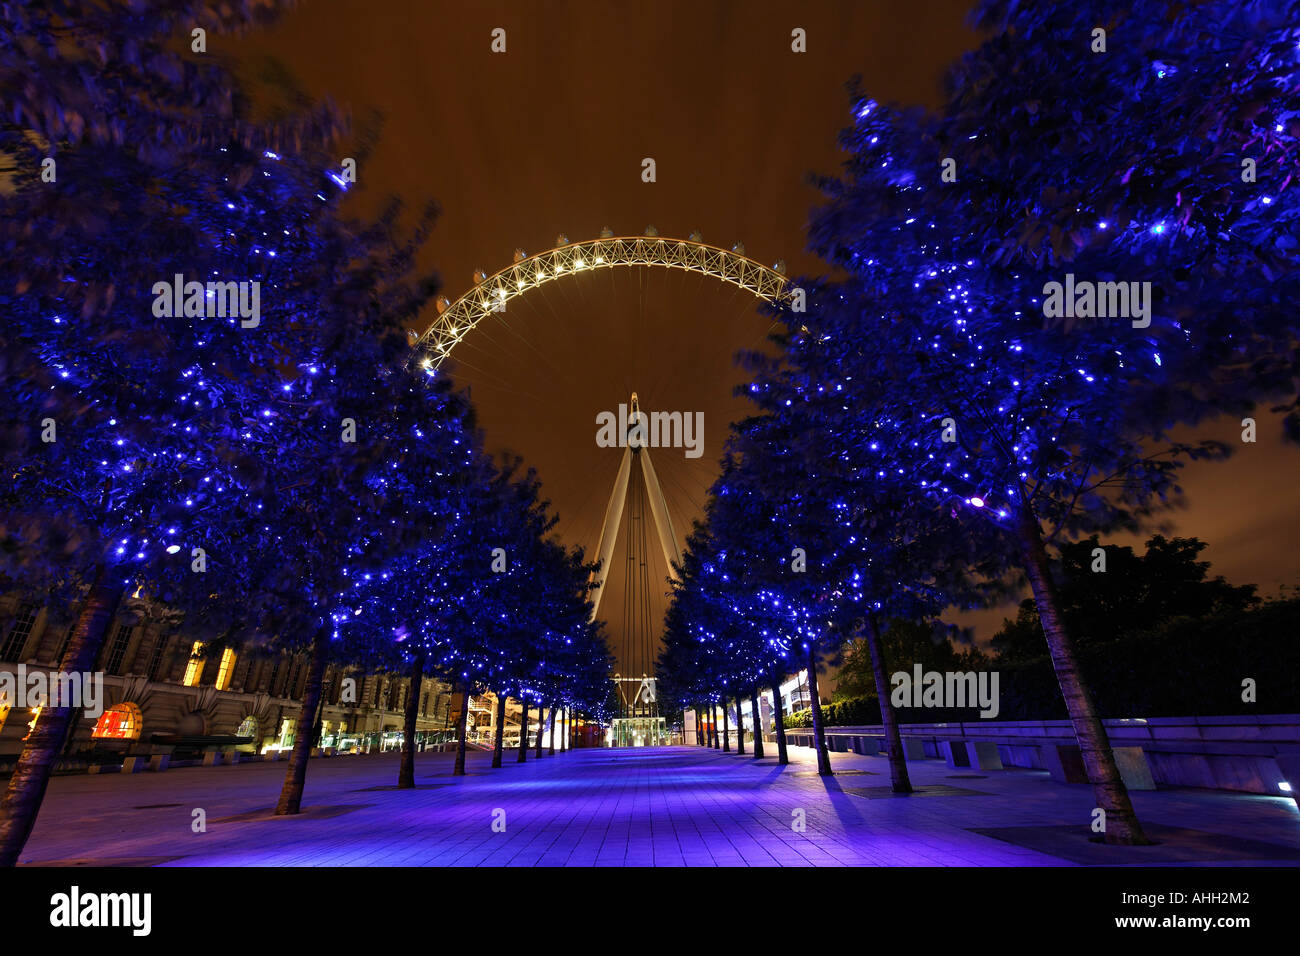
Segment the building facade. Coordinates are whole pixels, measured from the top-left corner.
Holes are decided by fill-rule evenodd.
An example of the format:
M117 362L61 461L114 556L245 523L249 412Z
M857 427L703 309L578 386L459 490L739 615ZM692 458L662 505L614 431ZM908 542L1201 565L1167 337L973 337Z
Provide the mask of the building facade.
M306 656L229 651L204 655L202 646L140 601L128 601L108 630L94 670L102 675L102 713L94 717L79 710L63 751L72 760L168 754L184 743L154 741L155 736L195 739L226 736L250 739L234 749L261 754L293 747L309 670ZM341 753L400 748L409 679L402 674L367 674L330 667L325 674L319 744ZM70 637L72 621L60 618L52 609L10 595L0 598L0 672L56 673ZM422 744L438 743L454 734L462 700L449 686L427 678L422 682L416 740ZM20 706L27 700L0 699L0 762L9 763L16 758L40 708Z

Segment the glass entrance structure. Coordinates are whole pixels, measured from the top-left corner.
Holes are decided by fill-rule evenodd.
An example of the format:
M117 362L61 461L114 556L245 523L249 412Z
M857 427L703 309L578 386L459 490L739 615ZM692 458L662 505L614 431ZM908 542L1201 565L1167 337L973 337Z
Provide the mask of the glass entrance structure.
M609 734L609 747L634 747L661 746L669 743L665 717L630 717L614 719Z

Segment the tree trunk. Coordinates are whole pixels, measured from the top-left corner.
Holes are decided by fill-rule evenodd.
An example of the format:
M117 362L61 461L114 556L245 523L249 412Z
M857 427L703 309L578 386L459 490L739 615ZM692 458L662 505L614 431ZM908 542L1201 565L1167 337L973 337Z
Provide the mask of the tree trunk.
M817 757L818 773L823 776L833 775L826 743L817 680L817 656L814 647L810 643L808 653L808 681L813 724L813 736Z
M778 677L773 677L772 682L772 688L774 700L773 718L774 722L774 734L776 738L779 765L787 765L789 761L788 752L780 690L780 682Z
M491 763L491 768L498 768L502 767L504 729L506 711L506 703L507 697L504 690L498 690L493 756Z
M868 612L865 638L868 648L884 727L893 793L913 793L907 768L898 720L890 699L891 686L885 665L876 615Z
M722 713L723 743L722 752L730 752L730 735L729 718L726 699L724 695L720 705Z
M561 709L560 752L562 753L568 749L568 730L569 710L568 706Z
M463 685L463 694L462 711L458 720L458 742L453 771L453 775L465 775L468 719L471 690L471 683L467 679Z
M308 763L313 745L313 719L320 701L324 671L326 666L330 633L325 627L320 627L311 641L308 678L298 720L295 741L279 799L275 811L276 816L297 814L300 809Z
M556 712L554 704L551 709L549 720L548 741L548 755L555 755L555 739L556 717Z
M60 757L65 758L69 757L76 742L76 729L81 719L84 715L84 707L75 707L68 718L66 735L59 751Z
M47 705L42 710L23 747L0 804L0 866L14 867L33 828L53 770L65 741L72 730L73 709L69 707L52 707ZM80 609L61 667L67 672L92 673L109 626L116 614L123 592L119 583L106 583L107 570L102 564L95 568L87 599Z
M1060 615L1055 585L1051 578L1048 558L1038 520L1026 504L1021 510L1018 529L1027 573L1058 681L1081 752L1082 761L1089 780L1093 786L1098 806L1105 811L1105 843L1122 845L1146 845L1151 843L1145 836L1115 761L1104 725L1076 659L1074 648Z
M543 749L545 729L545 709L540 701L538 711L539 718L536 739L536 747L535 758L540 759L543 753Z
M737 711L737 722L736 726L737 746L737 754L744 755L745 751L744 746L744 732L742 708L742 699L738 693L736 697Z
M319 697L314 719L312 723L312 747L316 748L320 747L323 734L323 715L326 704L326 686L322 677L322 688Z
M758 685L754 684L751 689L751 703L754 726L754 759L762 759L764 755L764 729L762 723Z
M528 743L528 714L529 708L526 700L521 700L520 735L519 751L517 757L517 762L525 762L527 757Z
M422 650L413 658L410 670L409 685L404 718L404 740L398 784L398 789L410 789L415 787L414 776L414 759L416 730L425 656Z
M717 706L716 702L710 702L712 746L716 750L721 749L721 743L718 731L718 725Z

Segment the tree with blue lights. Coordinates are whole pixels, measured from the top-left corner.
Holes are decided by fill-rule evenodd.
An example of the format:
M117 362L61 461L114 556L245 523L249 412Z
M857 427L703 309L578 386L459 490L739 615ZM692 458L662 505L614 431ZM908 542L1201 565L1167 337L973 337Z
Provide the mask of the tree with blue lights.
M568 725L572 728L575 717L602 726L607 725L612 715L609 676L614 666L614 658L609 648L603 624L600 620L590 620L579 629L569 652L570 666L563 688L562 702L565 706Z
M455 520L456 509L464 507L466 482L472 481L479 451L464 426L465 404L430 377L417 373L419 355L408 347L403 326L427 295L429 283L411 282L394 263L409 264L420 234L396 245L402 255L378 254L350 284L341 284L348 306L337 312L343 322L311 358L302 396L283 402L279 454L271 460L268 506L276 521L249 528L245 540L261 552L276 554L276 566L259 581L260 619L271 633L273 646L307 654L310 661L300 727L277 812L297 813L312 741L302 721L315 712L324 670L337 647L346 647L345 631L365 610L349 602L359 581L383 575ZM399 612L380 623L391 631L421 632Z
M822 583L816 595L836 631L864 652L880 706L894 792L911 792L897 717L892 704L881 635L896 621L942 630L941 616L950 607L971 608L1006 595L1000 563L988 560L950 508L899 483L920 443L901 440L905 422L892 419L874 391L851 386L860 373L852 349L816 347L830 342L827 336L809 348L813 333L800 322L777 340L786 354L798 354L797 366L772 360L757 352L746 357L758 376L748 392L767 413L739 423L732 443L746 464L730 482L728 501L750 500L746 518L736 523L738 538L746 527L763 526L759 512L781 517L791 538L814 544L806 572ZM897 462L887 458L891 448L903 453ZM812 284L814 293L826 293L825 287Z
M568 549L552 537L543 542L530 589L534 596L523 608L532 608L532 621L546 621L542 645L545 650L541 660L540 683L544 698L549 705L548 736L554 741L554 726L557 715L577 701L586 709L592 709L591 689L594 684L600 693L597 703L607 698L612 660L604 639L602 622L592 620L592 607L588 595L593 565L586 562L581 549Z
M677 697L689 701L692 691L711 700L731 687L748 692L758 724L758 686L771 683L779 763L788 762L780 700L780 680L791 669L809 668L813 686L818 656L824 652L834 656L839 642L825 612L827 591L816 574L807 574L808 549L800 545L818 543L811 551L815 573L822 529L801 528L795 520L803 487L778 498L773 492L783 471L798 459L780 459L780 452L793 447L789 442L773 442L774 457L760 459L758 442L751 439L748 444L733 438L711 491L704 522L690 536L667 620L666 648L660 664ZM821 772L830 773L818 700L814 728ZM780 429L782 421L771 417L750 419L739 426L741 434L752 436L765 428Z
M532 470L518 476L519 461L513 460L500 469L477 517L471 563L478 570L453 598L457 614L448 618L453 625L442 666L463 689L466 704L462 711L454 773L465 773L469 697L479 686L498 695L498 709L511 688L522 706L519 761L526 760L528 707L531 699L541 704L543 670L547 653L557 639L544 606L555 597L556 581L547 574L555 568L546 562L554 557L544 539L556 522L541 494L539 481ZM494 765L500 765L500 755L494 749ZM576 590L581 580L568 581Z
M364 666L406 670L409 682L404 717L404 741L398 787L414 787L415 728L424 675L448 676L446 661L451 639L449 631L459 597L469 594L487 567L474 560L484 519L497 503L489 497L494 473L473 432L465 397L450 394L448 381L400 367L395 382L403 384L412 403L389 424L381 424L376 440L384 446L387 458L377 478L387 505L398 505L387 521L364 529L370 540L364 563L351 570L346 591L339 595L331 657ZM418 366L419 354L412 354L408 366Z
M725 682L733 664L724 657L724 632L734 626L722 594L716 587L720 582L709 561L714 555L706 528L698 525L687 539L665 620L663 646L657 660L657 692L662 706L670 705L679 709L694 708L699 716L709 715L710 733L705 745L712 745L717 735L713 719L721 685Z
M352 608L343 631L360 629L388 642L411 667L413 681L427 671L449 682L466 700L460 716L454 774L464 774L468 731L468 699L479 689L491 690L498 698L498 725L492 765L500 766L504 701L510 693L523 704L551 704L552 711L586 661L578 652L590 644L590 606L585 599L587 569L580 556L547 537L555 523L532 470L520 476L518 460L497 469L480 453L450 475L453 496L440 504L438 526L425 525L425 535L393 560L357 580ZM413 786L413 757L409 741L399 775L399 786ZM520 759L527 749L521 739Z
M216 60L175 51L171 34L179 24L232 32L261 21L267 5L232 5L215 14L197 5L159 5L125 21L118 10L63 10L56 4L15 8L0 40L0 65L11 113L0 133L0 152L11 162L10 187L0 198L0 304L6 309L0 376L0 423L8 484L0 524L0 572L24 590L64 602L84 596L60 669L90 672L125 589L134 588L193 613L209 632L247 626L239 600L250 591L244 558L229 536L265 488L265 459L254 446L274 447L266 401L321 330L315 322L324 291L338 275L324 249L357 249L356 230L337 222L339 117L332 110L294 107L271 125L254 124L229 75ZM43 709L6 790L0 832L0 863L15 863L32 825L71 716L66 706ZM98 82L95 65L112 62L115 82ZM166 289L182 276L180 309ZM292 160L280 161L290 142L300 146Z
M708 523L716 538L735 608L745 622L751 667L770 673L775 705L780 710L780 678L789 670L807 669L813 725L813 740L821 775L832 773L816 677L823 658L837 660L845 638L847 623L839 575L845 574L829 524L823 520L816 498L828 490L809 482L806 436L797 431L802 426L787 415L754 415L734 427L722 473L715 483ZM778 751L784 753L783 723L778 716Z
M1081 534L1132 528L1179 496L1178 470L1187 460L1224 454L1222 444L1169 441L1169 429L1286 394L1296 341L1288 287L1296 280L1293 202L1276 175L1267 190L1242 181L1242 158L1257 149L1261 171L1292 154L1287 127L1296 113L1293 89L1277 81L1296 70L1295 39L1278 12L1214 2L1187 9L1159 3L1115 23L1091 5L1056 7L995 2L981 8L982 22L1002 29L954 71L948 103L935 117L896 111L857 96L854 125L842 138L850 157L843 176L820 183L829 198L810 226L813 250L849 277L814 289L807 315L787 316L786 375L797 395L783 393L777 375L760 380L754 395L761 406L796 420L826 390L847 392L846 409L817 428L821 459L857 454L862 493L882 487L956 523L989 574L1018 569L1026 574L1098 804L1105 812L1108 843L1146 842L1059 612L1047 549ZM1089 39L1099 22L1111 25L1105 53L1093 52ZM1057 314L1061 291L1083 290ZM1225 59L1235 79L1221 83Z

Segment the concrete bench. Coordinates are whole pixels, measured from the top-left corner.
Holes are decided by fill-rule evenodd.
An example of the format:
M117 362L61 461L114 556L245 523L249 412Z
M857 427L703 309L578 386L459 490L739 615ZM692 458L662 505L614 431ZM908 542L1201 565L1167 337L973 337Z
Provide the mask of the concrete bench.
M1277 783L1285 782L1290 785L1289 795L1300 805L1300 753L1287 753L1276 755L1275 760L1283 779ZM1288 793L1279 787L1278 793Z
M150 759L150 769L156 772L161 772L167 770L170 764L170 755L166 754L155 754Z
M958 740L946 740L941 742L941 748L946 764L951 768L968 768L970 764L967 755L964 741Z
M145 769L147 758L140 756L129 756L124 758L121 770L122 773L128 774L140 772Z
M963 740L945 740L941 742L941 751L948 766L952 768L970 768L986 770L1004 770L997 744L991 741Z
M849 738L851 742L851 750L855 753L862 755L875 755L881 753L885 748L885 742L883 737L865 736L856 735Z
M1044 768L1048 770L1055 781L1068 783L1089 783L1082 759L1080 746L1071 744L1045 744L1040 746L1040 754ZM1131 790L1155 790L1156 786L1142 747L1113 747L1112 751L1125 786Z
M205 752L202 761L202 765L206 767L215 766L220 766L222 763L222 753L219 751L210 750Z
M973 767L984 770L1003 770L1004 767L997 744L992 741L973 740L975 741L967 741L967 753Z

